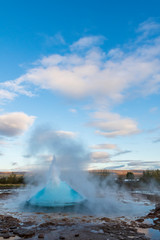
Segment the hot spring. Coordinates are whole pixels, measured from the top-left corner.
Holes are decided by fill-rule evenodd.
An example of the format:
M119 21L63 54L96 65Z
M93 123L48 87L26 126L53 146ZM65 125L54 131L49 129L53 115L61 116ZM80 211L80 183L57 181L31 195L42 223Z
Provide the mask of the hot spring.
M46 186L39 191L28 200L28 204L33 205L31 206L46 207L60 207L71 206L76 205L82 203L85 199L85 197L80 194L65 182L60 179L58 170L56 166L56 160L54 156L50 167L50 168L48 172L48 180Z

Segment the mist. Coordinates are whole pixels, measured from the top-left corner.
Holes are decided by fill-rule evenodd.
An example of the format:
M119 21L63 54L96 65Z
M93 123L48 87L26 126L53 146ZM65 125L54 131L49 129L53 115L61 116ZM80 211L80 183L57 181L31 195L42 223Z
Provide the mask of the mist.
M54 155L56 158L56 172L52 173L58 176L61 181L65 181L68 185L83 196L87 200L83 206L78 206L74 207L74 211L82 212L92 214L102 215L105 213L115 215L113 214L118 212L121 215L125 214L126 212L132 214L140 210L135 204L131 196L125 188L121 188L116 184L115 180L115 176L110 175L104 179L99 179L96 177L92 176L88 173L87 168L91 160L90 159L91 154L90 153L81 141L72 135L59 132L50 127L42 127L36 128L29 140L27 152L27 155L35 159L35 163L39 164L40 167L38 169L34 169L31 173L32 177L26 177L27 189L30 193L26 195L28 199L37 193L41 189L46 186L48 180L49 174L49 167L51 164ZM131 203L126 205L126 204L122 202L124 198ZM123 192L123 198L122 200L121 196ZM33 182L37 182L34 186Z

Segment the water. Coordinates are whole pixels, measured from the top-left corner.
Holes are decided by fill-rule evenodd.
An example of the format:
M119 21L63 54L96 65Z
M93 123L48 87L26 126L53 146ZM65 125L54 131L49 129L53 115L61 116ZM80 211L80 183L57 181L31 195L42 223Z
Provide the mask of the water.
M61 182L54 184L56 183L50 182L46 184L48 185L41 190L28 201L28 203L34 206L43 207L62 207L69 206L81 203L85 198L80 195L79 193L72 189L69 185L62 181L59 181Z
M50 190L43 189L31 198L30 197L28 198L28 193L30 192L30 189L21 189L11 190L14 194L9 196L11 197L7 200L0 200L0 206L1 212L5 214L6 212L13 213L13 214L17 212L22 213L32 213L36 212L51 213L65 213L74 215L79 214L84 215L105 216L113 218L124 216L131 218L139 217L143 216L149 212L150 210L154 208L154 204L149 201L145 199L138 200L140 199L138 197L136 201L136 199L128 196L121 196L121 198L116 199L115 195L112 196L110 191L110 196L105 198L101 197L89 198L85 200L76 192L72 193L72 189L68 185L64 188L69 190L66 192L71 191L71 196L70 194L64 198L62 191L61 194L63 195L57 195L56 198L54 193L60 189L56 190L55 188ZM64 204L64 203L68 197L69 200L72 204ZM59 205L55 205L55 201L53 199L60 203ZM77 203L73 204L73 199ZM27 197L30 201L26 201ZM17 191L17 197L15 194ZM51 194L52 196L47 196ZM72 196L73 198L71 202ZM78 202L76 201L78 198Z
M51 221L52 218L56 218L56 219L66 213L68 217L78 217L94 215L94 217L98 217L103 216L107 217L114 218L125 216L126 219L133 219L136 217L144 216L146 214L152 209L154 208L154 204L149 201L145 199L138 200L140 198L135 199L131 198L122 198L118 200L118 203L113 201L112 196L104 200L104 198L89 199L78 204L70 206L47 207L43 207L39 205L35 206L28 204L24 204L27 202L22 200L22 198L27 195L28 191L27 189L12 189L12 190L7 191L11 193L8 199L0 199L0 206L1 214L8 214L18 218L22 221L41 221L45 222L47 219ZM160 240L160 233L158 230L150 229L138 229L138 231L145 233L149 237L154 240ZM0 194L7 193L6 189L3 189ZM16 192L19 196L14 196ZM14 238L10 238L10 240L14 240ZM43 193L42 196L46 196Z
M101 195L99 195L86 198L75 190L65 182L60 179L58 170L56 166L56 161L54 157L48 173L48 178L45 185L39 190L32 189L27 188L7 190L8 189L0 190L0 194L11 194L9 199L4 198L0 198L0 206L1 214L8 214L18 218L22 220L22 223L26 219L36 221L37 218L39 222L43 220L45 222L47 218L57 217L59 213L66 213L70 216L76 216L80 217L90 215L94 215L94 217L98 217L102 216L106 217L115 218L124 216L127 218L132 219L146 215L150 210L154 208L154 204L148 200L135 195L134 198L130 195L123 192L119 193L114 190L110 189L111 190L106 189L102 195L104 197L97 197ZM152 229L139 229L139 231L146 231L146 235L152 236L154 240L160 239L159 231ZM38 216L37 212L42 213ZM16 197L16 193L19 193Z
M85 197L81 195L76 191L69 186L66 182L62 181L61 180L59 176L59 171L56 164L56 159L54 156L48 172L48 180L46 186L39 191L33 196L32 196L28 202L28 204L35 206L42 207L63 207L78 204L85 200Z
M143 233L148 237L153 240L160 240L160 231L158 230L157 230L150 228L146 229L142 228L140 228L139 227L138 232Z

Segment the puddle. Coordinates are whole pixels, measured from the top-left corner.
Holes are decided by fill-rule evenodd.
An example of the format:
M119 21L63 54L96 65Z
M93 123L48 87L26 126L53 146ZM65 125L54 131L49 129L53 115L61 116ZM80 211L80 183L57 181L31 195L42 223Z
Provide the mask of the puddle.
M138 232L140 233L144 233L145 235L153 240L160 240L160 231L158 230L157 230L150 228L146 229L140 228L138 228Z
M152 222L156 219L152 219L148 218L144 220L143 223L146 224L150 224L154 225L154 222Z

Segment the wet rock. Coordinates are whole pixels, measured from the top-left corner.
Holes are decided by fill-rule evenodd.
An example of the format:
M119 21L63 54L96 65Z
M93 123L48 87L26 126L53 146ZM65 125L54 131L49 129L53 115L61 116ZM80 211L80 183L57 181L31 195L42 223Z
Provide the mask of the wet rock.
M9 233L4 233L3 236L4 239L7 239L11 237Z
M59 239L64 240L66 238L63 236L59 236Z
M118 238L119 240L123 240L126 239L122 236L119 236Z
M42 233L38 235L38 238L44 238L44 233L43 235Z
M35 231L32 229L18 229L16 233L14 233L21 237L28 238L26 237L31 237L35 235Z
M144 218L140 218L135 220L138 222L143 222L144 220Z
M155 219L157 220L153 220L154 223L160 225L160 219Z
M2 232L0 233L8 233L8 229L4 229L0 231Z
M55 226L55 223L51 222L45 222L47 223L43 223L38 226L41 228L46 228L50 226Z
M77 233L76 232L75 237L79 237L79 233Z
M104 217L100 219L101 221L110 222L112 220L108 219L110 218Z
M149 218L155 218L155 214L154 213L150 213L146 216Z
M17 226L11 226L10 228L11 230L16 229L17 229Z
M155 211L160 211L160 204L158 204L160 203L156 204Z

